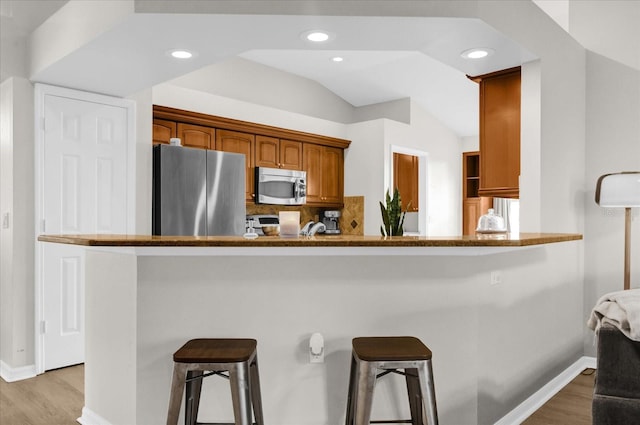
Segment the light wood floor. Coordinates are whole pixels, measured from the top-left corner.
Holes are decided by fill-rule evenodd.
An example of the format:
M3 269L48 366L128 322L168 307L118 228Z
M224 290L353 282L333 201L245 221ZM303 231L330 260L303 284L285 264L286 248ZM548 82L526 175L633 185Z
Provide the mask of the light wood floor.
M77 425L76 419L80 417L84 401L83 389L84 365L78 365L48 372L31 379L9 383L0 379L0 425ZM587 369L577 377L523 423L525 425L591 425L591 403L595 377L594 369Z
M5 425L78 425L76 419L80 417L82 408L84 404L84 364L61 369L49 371L34 378L8 383L0 378L0 424Z
M592 421L591 412L591 405L596 374L594 369L585 369L582 374L577 376L571 383L566 386L525 421L522 425L551 425L560 424L583 425L591 425Z

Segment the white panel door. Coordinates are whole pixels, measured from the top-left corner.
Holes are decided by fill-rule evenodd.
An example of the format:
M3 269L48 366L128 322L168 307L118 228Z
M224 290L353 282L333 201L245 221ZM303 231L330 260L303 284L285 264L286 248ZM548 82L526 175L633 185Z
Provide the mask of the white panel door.
M42 217L44 221L44 232L48 234L70 234L127 233L127 185L128 119L128 108L95 102L47 94L44 97L44 120L42 190ZM41 244L43 327L44 336L43 343L44 369L47 370L84 362L84 266L82 250L78 247L49 244Z

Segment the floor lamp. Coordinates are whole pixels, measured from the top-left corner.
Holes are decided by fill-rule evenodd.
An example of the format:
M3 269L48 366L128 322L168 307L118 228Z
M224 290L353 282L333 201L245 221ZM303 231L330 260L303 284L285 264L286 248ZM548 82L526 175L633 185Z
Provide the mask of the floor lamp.
M597 182L595 199L596 203L602 207L619 208L625 208L625 252L624 275L624 290L630 289L630 271L631 225L631 207L640 207L640 171L634 172L626 172L607 174L600 177Z

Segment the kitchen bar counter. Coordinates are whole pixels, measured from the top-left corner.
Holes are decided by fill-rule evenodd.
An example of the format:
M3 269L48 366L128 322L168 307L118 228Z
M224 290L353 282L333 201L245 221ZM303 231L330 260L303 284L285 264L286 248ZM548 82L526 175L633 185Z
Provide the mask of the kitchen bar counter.
M320 235L290 239L273 236L262 236L252 240L236 236L212 236L208 237L178 236L106 235L45 235L38 237L39 241L81 246L111 252L132 252L140 256L181 256L196 255L219 256L332 256L336 255L353 256L465 256L486 255L538 247L553 243L581 240L583 235L569 234L521 233L523 234L491 234L449 237L436 237L410 236L386 238L379 236L328 236Z
M287 425L332 425L344 422L352 337L370 335L415 335L433 350L435 388L441 424L492 424L572 362L582 350L583 313L582 236L575 234L522 234L510 235L439 237L317 236L313 238L285 239L270 236L247 241L241 237L166 237L114 235L40 235L43 259L60 265L57 272L48 273L48 286L64 288L82 287L85 346L85 405L79 422L112 425L158 424L165 423L173 365L172 354L190 338L244 337L257 339L264 414L269 423ZM203 422L229 422L232 414L227 382L211 379L204 384L199 420ZM403 379L387 378L377 383L377 418L408 418L408 404L396 400L406 389ZM309 364L309 336L320 331L325 339L325 363Z
M38 241L87 246L157 247L518 247L570 241L583 239L581 234L532 233L521 233L519 234L484 234L450 237L405 236L401 237L361 236L326 236L322 235L289 239L275 236L261 236L254 240L231 236L154 236L132 235L40 235Z

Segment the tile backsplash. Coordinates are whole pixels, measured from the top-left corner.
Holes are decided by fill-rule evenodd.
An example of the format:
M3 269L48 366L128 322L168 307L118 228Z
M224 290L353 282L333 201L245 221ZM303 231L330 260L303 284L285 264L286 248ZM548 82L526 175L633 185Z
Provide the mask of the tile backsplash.
M364 235L364 196L346 196L344 199L344 208L340 211L342 212L339 223L343 235Z
M364 196L346 196L344 199L344 208L340 209L341 215L339 224L343 235L364 235ZM325 208L312 207L308 206L289 206L253 204L246 206L246 215L261 214L270 214L277 215L279 211L300 211L301 226L312 220L319 221L321 213Z

